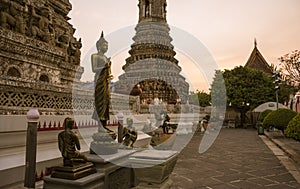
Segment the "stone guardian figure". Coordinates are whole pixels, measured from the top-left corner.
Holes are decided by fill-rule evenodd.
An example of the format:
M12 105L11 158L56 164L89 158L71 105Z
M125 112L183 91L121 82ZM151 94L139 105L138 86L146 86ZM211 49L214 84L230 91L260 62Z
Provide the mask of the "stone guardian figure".
M123 130L123 138L122 136L123 140L122 143L124 146L132 148L135 141L136 141L138 134L136 130L133 126L133 120L131 118L127 118L127 128L126 126Z
M76 132L72 131L75 124L74 118L67 117L64 121L64 130L58 134L58 146L63 158L63 166L53 166L51 173L51 178L43 177L44 183L44 188L65 188L63 184L60 186L59 182L51 180L54 178L59 178L64 182L69 184L68 180L76 180L87 176L91 174L96 173L96 169L93 167L93 163L87 161L87 157L82 153L78 152L81 148L80 145L79 138ZM82 187L85 188L87 187Z
M86 161L86 157L78 151L76 151L81 149L79 141L78 135L74 132L72 130L74 126L74 121L73 119L68 117L69 118L65 118L64 122L64 126L65 130L59 133L58 137L59 149L63 157L63 160L64 166L69 166L71 167L75 165L75 164L82 163Z
M17 10L17 5L15 2L7 0L3 0L3 2L2 3L7 5L8 7L6 11L0 11L0 23L1 27L7 28L8 26L12 28L11 29L18 32L22 34L25 34L26 30L26 25L22 14L24 14L19 10Z
M54 37L52 25L52 17L49 8L46 6L42 8L41 9L41 15L37 14L35 9L36 8L32 6L32 17L38 20L38 22L34 25L32 26L31 31L33 37L38 37L45 42L50 42Z

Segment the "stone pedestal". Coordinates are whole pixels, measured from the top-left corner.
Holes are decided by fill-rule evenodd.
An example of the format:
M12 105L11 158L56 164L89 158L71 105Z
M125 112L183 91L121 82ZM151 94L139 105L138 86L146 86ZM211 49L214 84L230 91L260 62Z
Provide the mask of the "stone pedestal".
M191 122L179 122L178 125L176 132L178 135L181 135L193 133L193 123Z
M138 132L137 140L134 142L133 147L136 148L148 148L150 146L151 140L152 137L150 135L143 133L145 132L139 131Z
M129 168L128 160L129 156L135 152L134 150L118 150L118 153L113 154L109 155L101 155L101 156L93 154L88 154L85 156L89 159L88 160L94 163L95 167L99 173L103 173L105 175L104 178L104 188L107 189L126 189L130 188L133 184L133 173L131 168Z
M178 152L174 151L152 150L146 150L137 152L134 150L118 150L118 153L110 155L104 155L86 154L87 159L95 164L93 166L97 171L97 173L91 174L75 180L70 180L70 173L78 173L82 170L87 170L87 167L68 168L64 167L56 168L55 171L58 171L61 178L44 177L44 189L127 189L131 188L140 189L168 189L172 187L172 182L169 178L176 164ZM53 175L58 174L54 172Z
M88 162L80 164L72 166L74 167L60 166L54 167L52 172L51 177L44 177L44 189L71 189L75 188L86 189L103 188L104 184L104 174L97 174L95 169L93 163Z
M58 166L53 168L53 172L51 175L52 178L59 178L71 180L76 180L87 176L91 174L96 173L96 169L94 167L93 169L93 164L89 162L86 163L77 165L72 167L62 166Z
M118 151L119 144L114 141L103 142L101 141L92 141L90 147L90 152L94 154L98 154L102 155L113 154L117 153Z
M160 136L156 137L154 137L152 138L154 143L153 144L153 148L157 150L171 150L173 148L176 138L176 133L172 134L161 134ZM158 144L155 144L156 143Z
M56 178L52 178L49 176L47 176L43 178L44 182L44 189L106 189L104 185L104 179L105 177L103 173L95 173L76 180L71 180Z
M139 185L135 187L131 188L134 189L170 189L173 183L172 180L168 179L166 180L161 183L149 183L143 182L139 183Z
M91 143L90 148L90 152L96 154L105 155L114 154L118 152L118 150L119 144L112 138L114 133L112 132L108 132L103 129L103 130L93 134L92 139L93 137L93 141Z
M150 150L146 150L141 152L138 152L130 156L129 162L134 169L135 179L135 183L136 189L146 189L151 188L162 189L171 188L172 182L169 177L173 170L176 164L178 156L178 152L174 151Z

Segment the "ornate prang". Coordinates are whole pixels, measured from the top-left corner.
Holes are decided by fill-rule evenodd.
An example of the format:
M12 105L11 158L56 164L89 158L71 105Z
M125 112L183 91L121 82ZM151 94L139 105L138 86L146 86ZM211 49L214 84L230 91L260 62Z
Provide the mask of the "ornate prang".
M6 6L6 10L5 11L1 11L0 16L1 27L5 28L9 28L13 30L22 34L25 34L26 28L25 22L24 20L22 11L18 10L19 7L20 9L20 5L17 3L13 1L7 0L3 0L3 2Z
M0 102L0 114L7 114L15 112L19 113L26 112L31 107L36 107L43 112L56 112L71 113L72 109L72 90L73 84L78 85L84 68L80 66L80 57L81 39L77 40L74 36L75 29L68 22L68 14L71 9L71 5L68 0L0 0L0 61L1 65L0 72L1 81L0 86L1 89L0 98L7 100Z
M188 96L189 86L184 77L180 75L181 68L178 64L178 61L175 57L176 53L172 44L171 45L172 39L169 34L170 29L167 23L166 16L166 0L157 0L153 1L149 0L139 0L139 22L136 27L136 34L133 38L134 42L129 51L130 57L126 58L126 63L123 67L124 73L119 77L119 81L115 83L114 92L116 93L136 95L140 97L141 104L148 104L153 103L153 101L156 96L162 103L175 104L178 98L181 98L182 102L185 102ZM139 93L135 93L139 85L140 89Z

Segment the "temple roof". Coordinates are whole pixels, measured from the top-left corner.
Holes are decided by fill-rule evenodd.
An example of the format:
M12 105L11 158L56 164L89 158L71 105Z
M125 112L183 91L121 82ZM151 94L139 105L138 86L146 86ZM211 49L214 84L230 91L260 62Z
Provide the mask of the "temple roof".
M272 67L269 65L260 52L257 47L257 43L255 39L254 46L254 48L250 56L245 65L245 67L251 68L263 71L264 72L269 75L272 75Z

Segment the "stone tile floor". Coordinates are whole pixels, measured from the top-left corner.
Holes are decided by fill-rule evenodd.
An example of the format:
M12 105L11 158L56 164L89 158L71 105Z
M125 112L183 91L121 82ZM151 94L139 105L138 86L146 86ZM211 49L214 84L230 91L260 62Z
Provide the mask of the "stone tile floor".
M290 159L283 151L275 155L272 150L278 150L275 144L273 145L271 150L264 141L270 141L264 136L259 136L256 130L252 129L237 129L223 128L213 145L205 153L201 154L198 153L199 145L203 136L203 133L196 133L189 144L186 147L180 154L179 158L171 177L174 182L172 188L177 189L220 189L233 189L240 188L244 189L275 188L285 189L294 188L300 188L300 185L297 181L281 162L280 158Z

